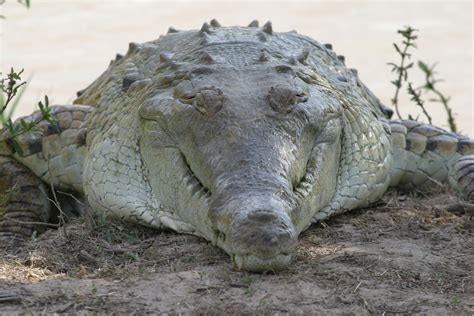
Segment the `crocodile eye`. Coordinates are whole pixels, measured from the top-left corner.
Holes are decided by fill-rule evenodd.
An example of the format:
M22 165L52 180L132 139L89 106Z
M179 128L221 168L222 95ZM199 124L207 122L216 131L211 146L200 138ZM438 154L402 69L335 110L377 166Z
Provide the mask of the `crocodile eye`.
M186 92L188 93L183 93L178 97L176 98L182 103L192 105L195 100L196 96L196 94L192 92Z
M288 113L292 111L297 104L305 102L308 100L308 96L306 92L291 87L281 86L274 86L276 87L271 87L267 95L267 100L270 106L274 111L282 113Z
M190 104L191 105L202 114L210 116L218 112L222 108L223 102L223 94L221 90L215 87L207 87L199 90L195 92L186 93L182 95L179 99L182 103Z
M194 98L195 94L194 92L193 94L193 86L190 80L184 80L174 87L173 93L173 97L183 103L190 104L192 104L192 99Z

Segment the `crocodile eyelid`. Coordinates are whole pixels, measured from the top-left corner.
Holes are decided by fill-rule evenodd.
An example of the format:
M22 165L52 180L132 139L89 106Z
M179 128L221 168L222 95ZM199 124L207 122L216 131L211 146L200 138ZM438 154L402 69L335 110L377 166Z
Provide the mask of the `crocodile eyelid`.
M200 89L196 92L192 98L192 103L193 107L197 109L202 114L210 116L218 112L222 108L223 104L224 96L222 91L214 86L204 87Z
M295 72L293 68L289 66L285 65L278 65L273 68L279 73L284 73L295 74Z

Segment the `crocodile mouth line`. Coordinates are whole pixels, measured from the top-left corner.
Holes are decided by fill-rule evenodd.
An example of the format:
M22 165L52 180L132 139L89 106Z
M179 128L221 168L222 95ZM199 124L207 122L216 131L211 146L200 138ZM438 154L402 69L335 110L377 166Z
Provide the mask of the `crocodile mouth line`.
M199 179L192 170L192 169L185 156L182 152L180 152L183 163L186 169L185 174L183 178L183 181L187 189L191 194L193 196L195 196L201 199L210 200L211 196L211 192Z
M299 179L298 183L293 185L292 188L293 192L297 197L300 200L304 199L312 190L316 181L316 175L314 170L313 165L315 158L315 148L313 148L311 152L310 156L306 164L305 170L305 174Z

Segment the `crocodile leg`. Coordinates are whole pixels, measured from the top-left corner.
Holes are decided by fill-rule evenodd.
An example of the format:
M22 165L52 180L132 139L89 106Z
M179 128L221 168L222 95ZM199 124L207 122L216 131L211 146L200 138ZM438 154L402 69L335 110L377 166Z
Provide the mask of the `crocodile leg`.
M405 190L424 190L430 188L436 183L448 183L465 198L471 201L474 197L474 141L462 135L448 132L431 125L409 120L390 121L392 134L393 154L393 167L391 173L391 181L390 186Z
M50 204L44 183L35 176L31 171L11 157L0 155L0 240L11 242L27 237L31 236L33 232L41 230L44 226L32 224L46 222L50 219Z
M46 222L50 219L51 208L47 193L47 187L70 192L79 196L83 193L82 182L82 166L86 150L85 142L87 118L92 108L85 106L53 106L50 113L57 123L53 125L46 121L41 119L41 114L36 112L29 116L22 118L26 121L41 120L34 130L16 137L17 144L21 148L21 152L17 152L18 148L12 146L12 142L8 131L3 131L0 136L0 163L0 235L12 240L14 235L18 237L31 235L34 230L38 230L38 225L24 223Z
M86 151L87 121L92 108L88 106L71 106L51 106L51 115L57 121L54 126L48 122L43 120L38 124L38 128L31 132L20 135L17 139L17 141L22 150L21 155L13 150L12 154L16 160L20 162L27 167L42 180L58 189L83 194L82 175L82 167ZM42 116L37 112L23 119L28 120L39 120Z

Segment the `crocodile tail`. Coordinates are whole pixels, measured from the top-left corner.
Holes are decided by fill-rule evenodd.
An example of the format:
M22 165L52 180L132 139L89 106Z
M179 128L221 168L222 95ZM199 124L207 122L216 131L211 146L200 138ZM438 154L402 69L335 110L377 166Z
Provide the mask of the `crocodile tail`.
M474 195L474 141L460 134L448 132L432 125L410 120L395 120L390 122L393 151L393 162L390 186L405 190L426 190L437 184L448 183L468 199L472 199Z

